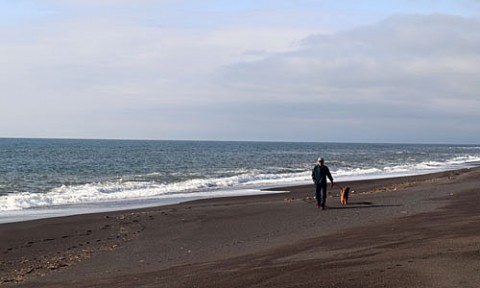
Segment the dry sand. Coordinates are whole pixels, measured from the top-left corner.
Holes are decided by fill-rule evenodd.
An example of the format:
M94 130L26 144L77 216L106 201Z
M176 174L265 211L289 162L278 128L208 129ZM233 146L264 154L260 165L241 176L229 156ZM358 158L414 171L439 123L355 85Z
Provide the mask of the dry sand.
M480 287L480 169L466 169L428 175L344 183L356 192L351 194L349 206L342 206L338 197L339 188L330 189L332 196L327 198L327 211L318 210L312 197L313 189L311 185L281 188L291 193L203 200L175 205L136 210L74 216L0 225L0 287Z

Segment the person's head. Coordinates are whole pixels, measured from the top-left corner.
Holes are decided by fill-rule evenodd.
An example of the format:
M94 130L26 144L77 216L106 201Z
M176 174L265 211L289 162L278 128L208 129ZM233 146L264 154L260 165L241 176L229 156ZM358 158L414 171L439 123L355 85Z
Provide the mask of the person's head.
M325 164L324 163L324 158L318 158L318 163L321 165Z

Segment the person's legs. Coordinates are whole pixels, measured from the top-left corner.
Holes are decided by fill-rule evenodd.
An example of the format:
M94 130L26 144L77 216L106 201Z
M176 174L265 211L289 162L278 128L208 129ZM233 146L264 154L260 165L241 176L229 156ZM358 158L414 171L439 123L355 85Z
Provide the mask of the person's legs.
M315 192L317 204L317 207L321 207L322 200L321 199L321 185L315 185Z
M319 205L323 208L321 209L325 209L326 201L327 191L327 187L323 186L320 189L320 201Z

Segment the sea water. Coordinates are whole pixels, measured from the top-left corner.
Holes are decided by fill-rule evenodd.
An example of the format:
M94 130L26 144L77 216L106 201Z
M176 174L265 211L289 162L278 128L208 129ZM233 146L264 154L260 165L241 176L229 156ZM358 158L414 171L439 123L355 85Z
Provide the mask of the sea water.
M311 183L311 170L318 157L324 157L336 181L343 181L419 174L477 166L480 164L480 145L440 145L394 144L255 142L181 141L97 140L41 139L5 139L0 139L0 222L11 222L46 217L170 204L194 199L267 193L264 188Z

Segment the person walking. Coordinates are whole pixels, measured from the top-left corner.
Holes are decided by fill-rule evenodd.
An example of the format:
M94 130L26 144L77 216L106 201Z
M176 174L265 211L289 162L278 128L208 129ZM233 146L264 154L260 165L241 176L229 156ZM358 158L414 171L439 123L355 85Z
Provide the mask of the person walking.
M312 178L314 182L315 186L315 192L317 203L317 208L321 208L322 210L326 209L327 183L327 176L330 181L333 188L334 180L330 172L328 166L324 165L324 161L323 157L318 159L318 164L316 164L312 170Z

